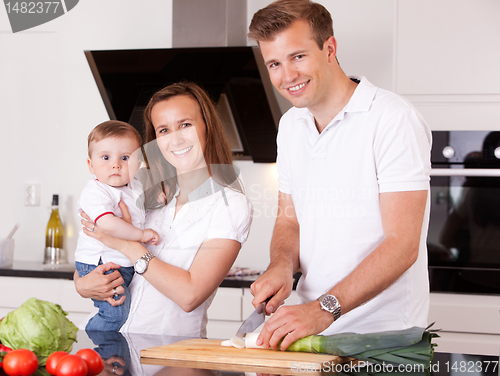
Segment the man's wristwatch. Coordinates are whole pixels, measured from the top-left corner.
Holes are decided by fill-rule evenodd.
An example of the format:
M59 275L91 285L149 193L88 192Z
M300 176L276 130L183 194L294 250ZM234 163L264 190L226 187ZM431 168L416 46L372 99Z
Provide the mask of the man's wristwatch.
M320 303L321 309L322 309L333 314L334 320L335 322L341 315L341 308L340 304L335 296L328 294L323 294L317 299Z
M134 266L134 270L137 274L142 275L147 269L150 260L156 256L150 252L145 253L142 257L135 261Z

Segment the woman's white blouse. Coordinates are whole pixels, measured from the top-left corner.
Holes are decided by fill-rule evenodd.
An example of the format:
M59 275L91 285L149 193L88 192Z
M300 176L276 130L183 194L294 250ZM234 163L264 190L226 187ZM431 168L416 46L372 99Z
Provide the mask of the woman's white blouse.
M177 192L173 200L164 208L146 213L146 227L157 231L160 237L160 242L157 246L147 245L148 250L162 261L186 270L190 268L200 246L207 240L216 238L236 240L242 244L246 241L250 228L253 210L250 201L242 194L218 185L210 178L201 186L190 194L189 200L174 217ZM202 304L190 313L185 312L175 303L159 292L142 276L136 274L130 284L131 306L128 321L121 327L120 332L163 334L175 336L206 337L207 310L213 299L215 292Z

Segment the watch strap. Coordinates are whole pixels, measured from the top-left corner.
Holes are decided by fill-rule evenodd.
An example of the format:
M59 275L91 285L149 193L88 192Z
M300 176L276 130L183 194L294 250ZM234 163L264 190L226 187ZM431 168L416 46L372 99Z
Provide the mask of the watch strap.
M155 256L152 252L148 251L147 253L142 256L142 257L145 261L149 263L149 261L155 257Z

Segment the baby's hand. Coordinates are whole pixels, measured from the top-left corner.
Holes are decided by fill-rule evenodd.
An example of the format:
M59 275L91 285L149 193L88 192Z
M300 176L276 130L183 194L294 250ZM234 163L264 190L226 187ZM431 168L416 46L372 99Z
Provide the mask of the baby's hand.
M143 237L141 241L141 242L146 243L148 243L150 240L152 245L158 245L159 241L159 236L157 232L151 229L147 229L143 230Z

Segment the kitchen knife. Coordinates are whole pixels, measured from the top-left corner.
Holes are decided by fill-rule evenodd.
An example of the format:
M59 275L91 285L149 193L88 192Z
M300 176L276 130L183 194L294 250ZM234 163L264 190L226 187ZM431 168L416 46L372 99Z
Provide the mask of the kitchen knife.
M251 333L261 325L265 320L265 311L266 301L260 304L248 317L243 323L238 330L235 337L244 338L247 333Z

